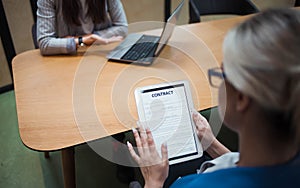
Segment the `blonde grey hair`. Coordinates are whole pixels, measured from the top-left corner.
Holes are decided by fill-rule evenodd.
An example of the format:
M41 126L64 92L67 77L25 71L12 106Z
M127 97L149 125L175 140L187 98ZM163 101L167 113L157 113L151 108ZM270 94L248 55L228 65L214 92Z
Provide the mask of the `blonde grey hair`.
M290 125L286 125L292 130L299 129L300 119L300 11L289 9L274 9L262 12L239 25L230 31L225 38L223 46L224 62L224 70L228 80L236 89L248 95L255 100L263 107L272 111L275 111L287 118Z

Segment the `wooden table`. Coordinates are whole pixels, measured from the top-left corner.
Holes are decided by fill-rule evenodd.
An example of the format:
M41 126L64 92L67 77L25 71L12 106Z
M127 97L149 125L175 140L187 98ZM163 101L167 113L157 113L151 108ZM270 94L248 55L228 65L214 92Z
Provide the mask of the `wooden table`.
M148 67L108 62L105 57L108 51L113 48L115 44L107 46L93 46L84 54L80 53L75 56L52 56L44 57L40 55L39 50L31 50L18 55L13 60L13 71L19 128L21 139L26 146L34 150L45 151L62 150L62 155L65 183L65 187L75 187L75 181L73 147L79 144L105 137L131 129L135 124L137 116L133 94L134 89L139 86L174 80L188 79L191 84L195 108L199 110L217 105L217 92L209 87L207 76L207 69L218 66L222 59L222 42L227 30L237 23L245 19L245 17L236 17L229 19L181 26L177 27L169 43L152 66Z

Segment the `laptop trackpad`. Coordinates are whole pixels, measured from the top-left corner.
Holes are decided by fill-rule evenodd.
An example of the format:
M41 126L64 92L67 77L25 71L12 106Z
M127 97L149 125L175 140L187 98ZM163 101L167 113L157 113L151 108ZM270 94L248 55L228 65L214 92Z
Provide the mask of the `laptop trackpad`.
M121 59L125 54L132 46L133 45L141 38L143 34L131 33L133 34L129 34L120 45L117 46L114 50L110 52L107 56L108 59Z

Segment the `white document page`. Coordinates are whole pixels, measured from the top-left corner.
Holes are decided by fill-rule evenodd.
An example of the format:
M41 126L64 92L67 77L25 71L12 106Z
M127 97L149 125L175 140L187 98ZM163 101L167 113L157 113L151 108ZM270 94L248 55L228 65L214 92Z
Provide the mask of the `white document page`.
M197 152L197 148L195 138L194 138L191 115L188 108L186 93L185 89L184 84L178 84L174 86L166 86L161 88L155 89L144 90L142 94L142 100L145 118L142 123L142 126L149 127L152 132L156 147L159 153L161 153L161 144L166 143L168 148L169 159L175 159L184 156L195 154Z

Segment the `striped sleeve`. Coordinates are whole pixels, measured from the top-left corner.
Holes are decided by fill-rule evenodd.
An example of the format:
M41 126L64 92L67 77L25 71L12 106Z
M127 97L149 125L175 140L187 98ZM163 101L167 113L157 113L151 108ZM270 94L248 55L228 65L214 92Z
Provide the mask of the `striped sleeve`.
M55 0L38 0L37 5L38 5L37 16L37 38L40 50L42 55L66 54L75 54L76 52L76 44L74 39L72 38L58 38L57 33L56 23L56 19Z

